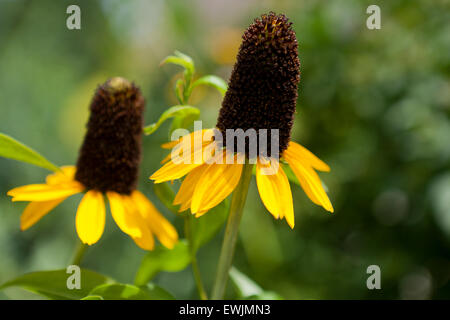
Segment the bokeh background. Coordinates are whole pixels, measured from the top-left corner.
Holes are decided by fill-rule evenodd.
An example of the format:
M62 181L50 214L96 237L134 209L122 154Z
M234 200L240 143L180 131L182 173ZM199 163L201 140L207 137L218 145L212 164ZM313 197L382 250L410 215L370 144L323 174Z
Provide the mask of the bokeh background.
M146 123L154 122L167 107L176 104L172 86L182 70L175 66L159 67L160 61L177 49L193 57L199 75L216 74L228 80L243 30L259 15L271 10L286 14L294 24L298 39L302 74L293 137L331 165L331 174L321 174L335 208L335 214L329 214L310 202L299 187L293 187L296 227L292 231L284 221L275 221L262 205L253 180L242 223L235 265L264 288L278 293L286 299L450 299L450 1L363 1L243 0L118 1L22 1L0 0L0 131L12 136L37 150L58 165L74 164L84 134L89 102L97 85L114 76L124 76L140 85L147 101ZM42 181L47 173L44 169L0 158L0 283L26 272L66 268L77 242L73 219L80 196L68 199L28 231L19 231L19 216L26 204L10 202L5 192L13 187ZM84 266L106 274L123 282L132 282L144 252L119 230L109 216L104 237L87 252ZM167 123L157 133L144 139L145 154L141 169L140 188L177 227L182 235L182 220L164 208L155 196L147 177L157 168L164 154L158 146L167 140ZM154 280L179 298L197 298L190 268L178 273L161 273ZM190 102L201 109L204 127L214 127L221 100L219 93L209 88L197 88ZM199 251L199 262L207 287L211 288L223 233ZM81 7L82 29L70 31L66 27L66 6L75 3ZM368 30L366 9L371 3L381 6L382 30ZM368 290L366 268L373 264L380 266L382 275L381 290ZM0 293L2 299L38 297L19 289L9 289Z

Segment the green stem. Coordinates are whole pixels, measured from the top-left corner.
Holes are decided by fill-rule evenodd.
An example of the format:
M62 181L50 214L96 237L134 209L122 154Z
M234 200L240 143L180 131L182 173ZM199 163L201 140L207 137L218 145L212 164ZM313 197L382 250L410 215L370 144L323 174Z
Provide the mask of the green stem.
M228 278L229 271L231 267L237 239L240 221L243 213L243 210L247 196L250 181L252 176L253 164L246 163L244 166L242 175L239 184L233 193L226 229L219 260L217 272L212 294L212 300L218 300L223 299Z
M188 241L192 268L195 281L198 293L201 300L207 300L208 298L202 281L199 267L197 262L196 253L193 246L193 241L191 229L191 222L192 216L188 214L185 218L185 236Z
M73 257L72 261L72 265L78 265L78 267L81 263L88 246L80 242L78 245Z

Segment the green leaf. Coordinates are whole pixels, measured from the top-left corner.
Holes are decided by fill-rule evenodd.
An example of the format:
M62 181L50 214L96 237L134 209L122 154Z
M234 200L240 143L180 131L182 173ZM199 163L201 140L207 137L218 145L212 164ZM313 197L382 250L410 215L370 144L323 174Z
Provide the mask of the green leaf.
M100 297L104 300L174 300L173 296L165 290L155 285L145 286L139 287L134 285L114 283L115 284L107 284L101 285L95 288L90 292L89 296L91 297L95 296Z
M46 159L41 155L32 149L21 143L9 136L2 133L0 133L0 156L3 157L16 160L21 161L28 163L56 172L60 170L59 168Z
M222 96L224 96L227 90L227 83L221 78L217 76L212 75L208 75L200 78L195 81L192 85L192 86L191 90L197 86L200 85L207 85L212 87L216 89L220 92Z
M247 276L234 267L232 267L229 272L230 278L235 287L239 297L241 298L244 297L257 295L261 294L265 291L262 288Z
M231 267L229 274L230 278L237 292L238 298L242 299L253 300L282 300L283 298L278 294L272 291L265 291L256 283L246 275L234 267Z
M187 74L192 75L194 74L195 70L194 63L191 57L188 56L178 51L175 51L175 55L166 57L160 64L161 65L167 64L167 63L181 66L185 68Z
M175 94L179 103L182 104L184 103L183 91L184 89L184 82L182 79L178 79L176 82L175 87Z
M141 286L142 289L143 287L152 298L152 300L175 300L175 298L173 295L163 288L152 283L150 283L146 286Z
M161 183L153 184L154 192L161 202L170 210L175 213L179 213L178 212L177 206L173 205L173 201L175 197L174 193L170 186L169 186L167 182L165 182Z
M145 285L147 283L158 273L162 271L171 272L177 272L186 268L190 262L190 257L188 245L185 240L180 240L171 250L161 245L157 246L154 250L148 253L144 258L137 272L135 280L135 284L139 286Z
M80 299L87 296L92 289L102 284L113 282L113 280L98 273L85 269L81 269L80 279L81 283L81 289L67 289L67 281L71 274L68 274L64 268L63 270L47 271L42 271L25 274L0 286L0 290L10 287L20 287L29 291L54 299Z
M192 248L195 253L201 246L202 246L210 241L219 231L225 222L227 218L228 214L228 206L229 202L225 200L206 214L199 218L191 219L192 244Z
M180 128L189 128L194 122L194 121L198 119L200 113L188 113L181 116L179 116L175 117L172 121L171 127L169 131L169 138L170 138L173 131Z
M104 300L103 297L96 295L90 295L88 296L87 296L79 300Z
M283 300L283 297L277 293L272 291L265 291L260 294L246 297L244 298L247 300Z
M160 126L163 122L171 118L184 118L189 117L189 119L194 119L194 120L198 118L200 114L200 109L187 105L177 105L169 108L162 114L157 122L149 125L144 128L144 133L147 135L154 133Z

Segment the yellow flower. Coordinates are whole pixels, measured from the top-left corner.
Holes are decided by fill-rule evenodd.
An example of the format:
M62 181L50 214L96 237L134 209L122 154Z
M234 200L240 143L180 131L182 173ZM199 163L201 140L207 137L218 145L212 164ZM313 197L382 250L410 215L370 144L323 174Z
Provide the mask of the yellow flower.
M174 161L166 158L164 166L154 173L150 178L157 183L179 179L186 175L174 200L174 205L180 205L180 212L188 209L198 217L219 204L236 188L241 177L243 164L238 163L226 164L225 160L221 163L208 163L211 157L221 156L226 158L227 154L226 148L221 149L218 156L207 149L214 150L216 146L214 141L205 143L205 136L209 134L209 128L201 133L197 131L174 142L163 145L163 148L173 148L177 152L188 145L198 145L202 147L193 148L189 154L182 154L181 160ZM281 165L275 174L264 174L263 170L277 164L278 159L272 158L258 157L256 165L256 181L261 200L269 212L277 219L285 218L292 229L294 225L294 214L292 196L289 181ZM286 150L282 153L281 162L290 166L304 191L311 201L330 212L334 211L330 201L315 170L329 172L330 167L301 145L290 141ZM196 153L202 155L200 161L193 161ZM195 137L201 138L203 143L195 143ZM181 161L189 158L192 161Z
M210 160L214 157L244 157L248 159L256 159L256 182L261 199L268 211L277 219L285 218L290 227L294 228L294 215L292 195L288 179L280 163L289 165L303 189L312 202L321 206L328 211L333 212L333 208L316 171L331 171L327 165L304 147L290 140L290 135L296 109L297 88L300 77L296 35L286 17L271 12L254 21L245 32L229 82L227 91L220 110L216 128L224 136L228 130L256 130L257 151L253 157L250 153L250 137L244 149L234 154L234 141L221 141L204 138L206 135L212 136L210 129L196 132L163 146L167 148L174 148L172 154L181 153L181 157L175 161L169 157L163 160L167 163L150 177L156 183L178 179L186 175L173 203L180 206L180 211L190 209L193 214L200 216L223 201L238 185L243 169L243 162L222 164ZM261 129L270 130L277 130L273 136L278 139L276 144L271 142L270 153L265 152L264 145L260 145ZM270 168L273 174L265 174ZM215 153L207 149L216 150ZM198 147L189 148L193 145Z
M45 183L28 185L13 189L8 192L13 201L30 201L21 217L21 230L28 229L69 196L86 191L78 207L75 222L77 234L82 242L89 245L96 243L102 236L105 225L105 205L104 194L108 198L113 219L121 230L132 238L140 248L151 251L154 247L154 235L165 247L172 248L178 240L178 235L175 229L158 211L155 207L136 187L141 149L142 115L144 108L144 101L138 88L123 78L113 78L98 88L91 105L91 113L86 134L76 166L62 166L60 171L48 176Z
M126 195L111 191L106 193L110 206L112 215L116 223L123 232L127 234L143 249L152 250L154 246L153 234L168 248L172 248L179 238L173 226L163 217L149 200L139 190L134 190L130 195ZM21 216L21 230L27 230L68 197L87 190L82 184L74 179L76 171L76 166L63 166L61 171L47 176L46 183L27 185L9 190L8 195L13 197L11 201L31 201L27 206ZM105 224L105 203L103 193L93 189L87 191L79 204L75 219L77 234L82 242L89 245L96 243L102 236Z

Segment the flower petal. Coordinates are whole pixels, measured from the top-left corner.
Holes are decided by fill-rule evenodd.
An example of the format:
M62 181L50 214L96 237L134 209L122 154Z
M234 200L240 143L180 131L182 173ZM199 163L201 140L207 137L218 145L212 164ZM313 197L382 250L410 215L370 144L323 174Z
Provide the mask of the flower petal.
M62 184L55 185L41 184L36 184L28 185L12 189L7 194L13 197L12 201L45 201L54 200L70 196L74 194L82 192L85 188L81 184L75 181L70 182Z
M154 240L153 235L150 229L146 220L141 215L137 206L133 200L131 196L126 195L122 195L123 202L125 205L126 215L132 217L137 222L137 226L140 230L141 236L131 236L135 243L141 248L145 250L153 250L154 246Z
M77 233L81 241L86 244L91 245L97 242L101 237L103 233L105 225L105 205L103 195L101 192L94 190L90 190L85 194L80 203L76 215L76 227Z
M319 171L330 172L330 167L311 152L307 149L299 144L292 141L290 141L288 147L283 154L288 153L291 159L295 158L298 161L305 163L307 163L314 168Z
M76 166L62 166L64 167L60 167L61 171L48 175L46 179L46 183L50 185L54 185L74 181L74 179L76 171Z
M169 161L162 167L153 174L149 179L155 180L155 183L159 183L163 182L177 179L181 178L196 168L200 166L205 163L208 158L204 156L204 152L207 147L212 149L207 150L213 150L214 146L211 144L204 144L200 149L194 150L189 154L180 156L176 164L172 159Z
M26 230L32 226L53 209L63 201L67 198L65 197L59 199L47 201L39 202L32 202L28 204L21 216L20 221L20 227L22 231Z
M134 238L134 237L139 238L143 236L142 234L141 227L138 223L142 222L138 219L136 219L136 215L132 214L130 215L126 208L126 202L125 197L115 192L107 192L107 196L110 204L111 213L116 223L121 230L125 233Z
M214 163L209 165L208 165L196 184L192 198L191 211L194 214L199 212L208 210L214 207L224 200L236 187L238 185L242 172L243 164L234 163L232 164L220 164Z
M180 207L180 212L189 208L192 198L193 193L198 181L202 175L207 168L209 166L205 164L196 168L189 173L183 181L177 193L173 202L174 205L183 205ZM183 208L185 209L181 210Z
M154 233L161 243L169 249L173 248L175 244L178 240L178 235L176 230L170 222L164 218L164 217L148 199L139 191L134 190L131 195L132 200L149 227L152 233Z
M285 218L290 227L294 229L294 215L292 195L288 178L280 165L276 173L269 175L264 175L262 171L267 165L258 160L256 168L256 181L261 200L269 212L276 218ZM278 160L272 159L270 161L276 161Z
M316 172L310 167L306 166L296 157L292 157L290 153L286 153L282 155L288 163L297 178L301 184L304 190L307 195L313 202L322 206L326 210L330 212L334 212L333 207L323 187L320 179Z

